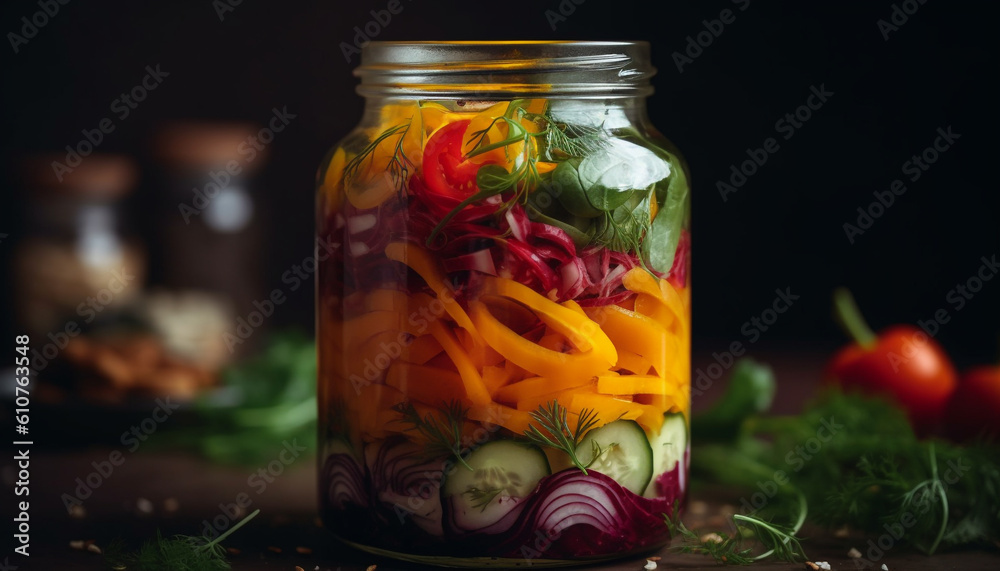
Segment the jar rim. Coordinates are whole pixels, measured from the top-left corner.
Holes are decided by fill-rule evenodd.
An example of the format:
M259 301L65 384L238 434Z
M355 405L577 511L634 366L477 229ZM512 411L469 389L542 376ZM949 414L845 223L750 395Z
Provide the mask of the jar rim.
M353 74L362 80L357 92L364 96L382 96L469 99L508 98L517 94L543 94L547 97L634 97L651 95L652 89L649 80L656 72L649 59L649 43L645 41L596 41L528 40L478 41L373 41L362 48L361 62Z

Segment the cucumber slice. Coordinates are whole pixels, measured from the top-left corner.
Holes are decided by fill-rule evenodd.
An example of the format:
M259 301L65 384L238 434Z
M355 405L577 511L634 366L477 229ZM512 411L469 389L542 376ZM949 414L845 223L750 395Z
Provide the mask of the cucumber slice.
M644 431L634 420L617 420L587 433L576 450L576 456L587 469L599 472L615 480L625 488L636 494L641 494L649 484L652 477L653 453Z
M683 458L688 445L688 432L686 419L681 412L665 414L663 423L657 436L652 438L651 445L653 457L653 472L657 477L662 474L673 470ZM646 498L654 498L658 496L655 479L648 484L643 494ZM681 472L685 471L687 467L681 467ZM682 481L686 474L681 474Z
M445 496L450 498L455 524L464 530L477 530L491 525L508 513L534 491L539 481L551 472L546 457L536 446L508 440L501 440L486 443L465 458L472 471L461 465L454 466L446 481L443 490Z

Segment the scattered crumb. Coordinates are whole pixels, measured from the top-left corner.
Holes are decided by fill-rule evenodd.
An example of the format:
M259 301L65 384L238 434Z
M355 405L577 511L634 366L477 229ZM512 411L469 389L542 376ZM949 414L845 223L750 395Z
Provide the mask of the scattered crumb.
M702 501L692 501L689 505L688 510L690 514L698 516L705 515L708 511L708 506L706 502Z
M831 570L831 567L829 563L824 561L818 561L814 563L818 566L818 568L822 570L829 571Z
M102 550L95 544L91 543L87 545L86 549L91 552L99 554L103 553L102 552Z
M295 571L306 571L301 567L299 566L295 566Z
M74 505L69 508L69 515L74 518L81 519L86 516L86 512L85 508L81 505Z
M178 511L179 507L179 503L177 499L173 498L166 498L163 503L163 508L166 512L171 513Z
M229 553L233 555L238 555L241 553L239 549L230 547L229 547L225 550Z
M153 513L154 509L153 503L149 499L139 497L136 502L136 508L140 513L149 514Z
M834 537L839 538L845 538L849 537L850 533L850 528L846 525L834 531Z
M703 543L713 542L714 543L721 543L725 540L718 534L713 532L701 536L699 540Z
M312 554L312 549L302 546L297 546L295 549L297 553L305 555Z
M888 567L887 564L882 564L881 569L884 571L888 571Z
M651 560L647 559L647 561L645 565L644 564L644 569L648 571L651 571L657 568L657 563Z
M85 549L85 542L82 540L74 540L69 542L70 547L74 549L81 550Z
M268 546L267 549L272 552L280 554L282 552L281 548L274 546Z
M376 571L377 565L371 565L367 567L366 571Z
M816 571L820 569L819 566L812 562L806 560L805 564L806 568Z
M853 547L848 551L847 556L852 559L857 559L862 557L862 553L855 548Z

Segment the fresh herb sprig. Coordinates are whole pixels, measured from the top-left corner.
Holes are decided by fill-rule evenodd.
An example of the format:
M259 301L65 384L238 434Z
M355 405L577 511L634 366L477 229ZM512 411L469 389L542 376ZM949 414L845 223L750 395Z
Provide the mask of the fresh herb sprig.
M571 460L583 473L587 475L587 466L577 457L576 450L586 432L597 425L599 421L595 410L587 409L581 410L574 430L570 430L567 409L554 400L546 405L540 405L537 410L530 413L531 417L540 425L541 429L531 424L524 434L533 442L539 445L556 449L565 452Z
M388 163L385 167L398 191L403 191L411 170L417 165L404 153L402 143L411 127L413 119L387 129L377 136L346 164L344 171L344 182L350 181L360 174L362 166L366 160L370 162L374 160L374 151L385 141L394 136L397 137Z
M105 560L111 569L117 571L129 570L144 571L173 570L204 571L224 571L230 569L230 565L226 559L226 550L220 543L259 514L259 508L245 517L224 533L212 540L203 536L191 536L179 535L165 539L158 530L155 539L145 542L139 550L132 552L125 552L120 541L110 545L106 551Z
M392 408L403 416L397 421L412 425L406 430L414 430L423 436L426 441L428 458L444 455L450 455L455 457L458 462L471 471L471 467L465 460L462 454L462 423L469 409L457 401L448 402L441 410L442 420L433 414L421 415L410 401L405 401Z
M675 552L710 556L719 563L735 565L745 565L773 557L781 561L795 562L805 559L805 554L801 544L801 539L796 536L798 529L791 527L784 527L751 515L735 514L732 519L737 530L735 534L716 533L717 538L701 538L678 521L665 515L665 521L673 537L679 537L681 542L668 548ZM754 546L748 546L747 538L753 538L767 550L754 556Z

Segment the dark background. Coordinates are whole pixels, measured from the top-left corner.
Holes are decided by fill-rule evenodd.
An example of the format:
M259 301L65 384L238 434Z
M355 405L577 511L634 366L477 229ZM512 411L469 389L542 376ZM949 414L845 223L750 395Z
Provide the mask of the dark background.
M625 0L586 0L552 30L545 12L560 10L558 0L453 3L402 0L404 8L376 38L380 40L433 39L643 39L652 42L656 93L649 101L651 120L685 153L694 176L695 348L704 351L721 350L733 340L745 340L741 325L771 305L778 287L802 296L761 341L833 346L844 340L829 318L831 289L850 285L874 327L929 318L937 309L948 308L953 317L937 336L961 365L996 359L1000 326L1000 280L991 281L958 313L946 299L949 290L976 274L981 257L1000 253L995 162L996 77L995 18L987 4L928 1L885 41L876 22L891 17L893 2L751 2L744 12L728 0L705 2L640 2ZM23 151L60 150L110 114L109 103L140 80L145 66L158 64L171 75L105 140L100 149L148 157L148 134L163 119L190 118L266 121L273 107L286 107L298 117L276 138L262 182L272 231L261 254L269 267L264 283L279 286L281 273L312 252L313 173L323 154L358 121L363 100L353 92L356 82L340 49L387 1L317 2L242 2L220 20L211 2L70 2L16 54L3 42L3 163L7 173ZM823 85L835 95L738 191L724 203L714 185L768 137L775 136L775 121L805 102L812 86ZM934 141L936 128L950 126L962 137L852 245L841 228L902 174L902 164ZM680 74L670 56L727 8L736 10L736 20ZM0 231L11 235L0 244L6 288L10 286L8 258L20 232L18 198L7 176ZM274 318L276 323L312 326L312 294L303 287ZM36 1L7 1L0 10L0 32L20 31L20 18L39 11ZM146 215L177 216L176 212L149 212L149 186L145 180L136 197Z

